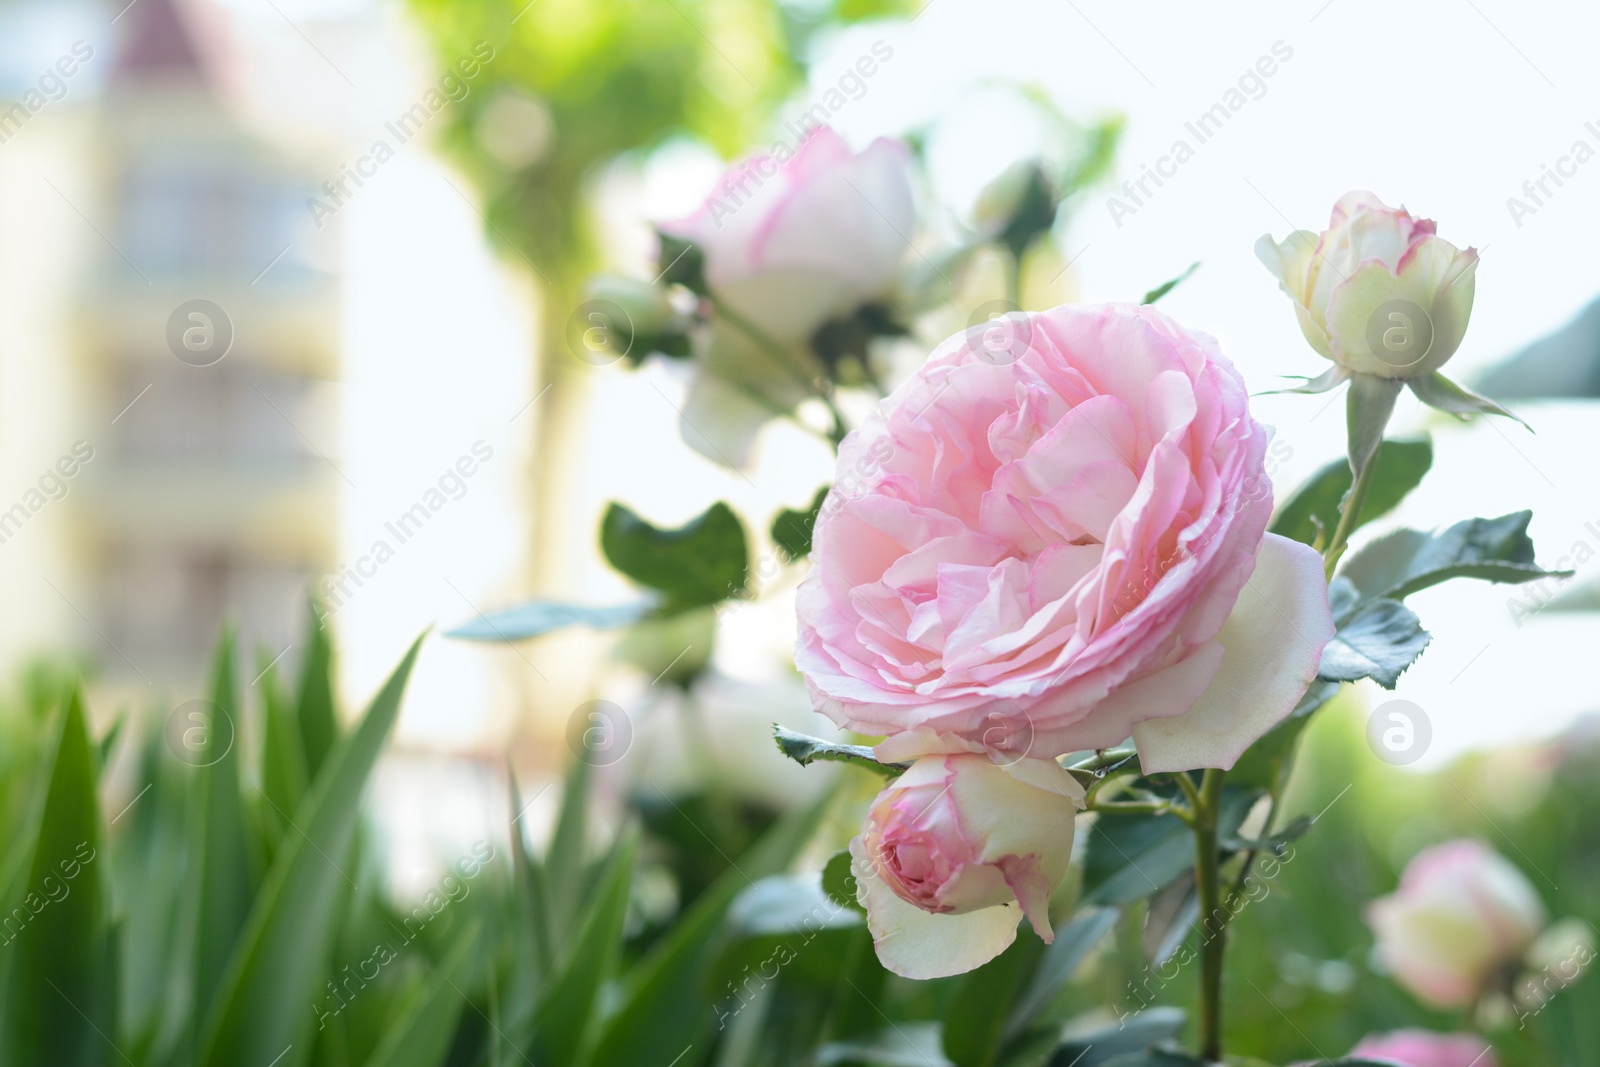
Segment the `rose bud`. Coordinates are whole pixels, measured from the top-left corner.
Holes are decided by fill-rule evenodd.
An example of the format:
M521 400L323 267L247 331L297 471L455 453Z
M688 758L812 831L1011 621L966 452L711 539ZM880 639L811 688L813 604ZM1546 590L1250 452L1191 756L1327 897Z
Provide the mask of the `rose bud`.
M1394 894L1370 902L1365 915L1377 938L1377 955L1400 983L1425 1002L1440 1007L1463 1007L1472 1004L1500 970L1521 960L1547 922L1546 910L1533 887L1518 869L1479 840L1455 840L1422 851L1409 862Z
M885 296L896 281L915 224L908 151L901 143L881 138L857 154L830 128L820 126L794 151L780 144L773 154L759 153L733 165L691 216L659 226L666 235L695 244L704 258L704 277L713 301L728 314L713 317L712 332L683 413L686 442L715 461L743 466L758 428L775 413L788 411L811 393L807 384L825 371L808 347L819 328ZM752 326L780 349L751 334Z
M1361 426L1360 440L1352 440L1351 463L1358 471L1370 457L1403 384L1424 403L1464 418L1473 413L1494 413L1516 418L1507 409L1454 383L1437 372L1456 351L1466 332L1473 302L1478 253L1470 247L1463 251L1436 235L1434 221L1414 218L1405 210L1389 208L1368 191L1349 192L1336 203L1327 231L1296 231L1279 244L1268 234L1257 240L1256 253L1293 301L1301 331L1315 350L1336 365L1294 392L1323 392L1354 377L1359 406L1369 410L1365 418L1352 417L1352 435Z
M1436 235L1434 221L1414 218L1405 210L1389 208L1368 191L1349 192L1336 203L1328 229L1319 234L1299 230L1279 244L1266 234L1256 244L1256 253L1294 302L1301 330L1312 347L1344 372L1405 379L1433 373L1453 355L1465 334L1472 306L1477 253L1472 248L1462 251Z
M1403 1067L1499 1067L1491 1047L1478 1036L1466 1034L1440 1034L1419 1030L1405 1030L1383 1035L1373 1035L1363 1039L1350 1053L1350 1057L1367 1057L1392 1062Z
M1251 418L1245 384L1210 337L1186 330L1152 307L1068 304L1047 312L1009 316L1006 345L979 327L948 340L841 445L837 480L815 523L811 571L799 591L796 659L818 711L850 730L888 737L875 747L879 759L901 761L939 752L990 751L1045 759L1134 740L1146 773L1232 766L1247 747L1290 712L1317 673L1321 652L1333 633L1322 560L1310 547L1266 532L1273 496L1264 464L1271 432Z
M998 764L987 756L965 753L921 758L882 791L872 805L859 836L851 842L852 868L880 961L898 975L924 979L971 971L1011 945L1023 914L1046 943L1054 939L1048 913L1050 897L1068 873L1076 812L1084 790L1053 760L1025 759Z

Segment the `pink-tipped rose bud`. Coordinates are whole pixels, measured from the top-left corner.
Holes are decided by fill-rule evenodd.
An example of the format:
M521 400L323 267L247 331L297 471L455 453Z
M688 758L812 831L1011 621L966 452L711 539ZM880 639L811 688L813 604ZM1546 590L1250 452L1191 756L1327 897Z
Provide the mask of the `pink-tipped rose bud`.
M981 754L925 756L884 789L872 805L860 835L851 843L852 867L880 960L888 969L910 978L932 978L969 971L999 954L1014 940L1018 921L1025 914L1045 942L1054 939L1047 911L1050 897L1067 874L1071 856L1075 814L1084 790L1054 760L1024 759L1002 765Z
M788 411L812 393L807 383L824 371L810 350L810 338L826 323L886 297L896 283L916 223L909 152L902 143L881 138L857 153L831 128L820 127L793 150L784 144L734 163L692 216L661 225L662 232L693 243L703 252L706 283L721 307L777 344L777 353L739 323L718 315L682 416L685 442L716 462L743 466L758 428L777 411Z
M1462 341L1472 309L1477 252L1471 247L1463 251L1436 235L1434 221L1414 218L1406 210L1387 207L1371 192L1349 192L1336 203L1328 228L1320 234L1299 230L1278 244L1267 234L1258 240L1255 251L1294 302L1300 327L1310 345L1344 372L1403 379L1432 375L1452 356Z
M1519 870L1479 840L1455 840L1422 851L1407 865L1395 894L1372 901L1367 910L1367 920L1377 936L1377 954L1399 982L1424 1001L1440 1007L1463 1007L1475 1001L1497 970L1521 960L1547 922L1547 912L1532 885Z
M1362 1056L1390 1061L1405 1067L1499 1067L1491 1048L1482 1038L1466 1034L1440 1034L1419 1030L1405 1030L1383 1035L1372 1035L1362 1040L1350 1053L1351 1057Z

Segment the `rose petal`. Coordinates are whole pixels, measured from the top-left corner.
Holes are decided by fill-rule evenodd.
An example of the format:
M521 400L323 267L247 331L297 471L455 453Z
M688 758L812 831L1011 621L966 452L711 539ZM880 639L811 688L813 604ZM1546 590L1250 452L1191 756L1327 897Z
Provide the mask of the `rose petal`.
M903 900L874 873L859 836L850 843L852 873L856 880L858 901L867 909L869 926L878 958L887 969L906 978L923 979L944 977L969 971L1000 955L1014 940L1022 912L1017 904L1006 904L959 914L937 914L924 911Z
M1145 774L1209 767L1231 768L1246 748L1289 714L1316 675L1322 650L1334 634L1321 557L1309 547L1270 533L1263 541L1253 574L1217 639L1225 650L1221 665L1207 690L1189 711L1175 718L1149 719L1132 728Z

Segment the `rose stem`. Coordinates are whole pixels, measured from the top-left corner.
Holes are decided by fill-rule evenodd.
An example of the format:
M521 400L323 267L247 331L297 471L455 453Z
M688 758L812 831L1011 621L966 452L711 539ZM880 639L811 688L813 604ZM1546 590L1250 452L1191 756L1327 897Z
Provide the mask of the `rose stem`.
M1326 577L1331 581L1335 569L1358 520L1363 503L1377 466L1378 454L1381 450L1381 445L1375 450L1355 479L1342 504L1339 521L1324 556Z
M1218 844L1218 822L1225 772L1219 769L1206 769L1197 795L1193 801L1195 807L1193 824L1196 844L1196 879L1200 917L1200 935L1201 971L1199 991L1199 1021L1200 1055L1208 1061L1220 1061L1222 1048L1221 1031L1223 962L1228 912L1221 907L1220 858Z

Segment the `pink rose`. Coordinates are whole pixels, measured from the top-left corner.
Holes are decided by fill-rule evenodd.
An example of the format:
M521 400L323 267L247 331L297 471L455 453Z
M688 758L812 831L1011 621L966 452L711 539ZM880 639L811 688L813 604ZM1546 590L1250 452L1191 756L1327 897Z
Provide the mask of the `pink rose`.
M1383 1035L1373 1035L1363 1039L1350 1053L1351 1057L1360 1056L1392 1061L1402 1067L1499 1067L1491 1047L1479 1037L1463 1034L1444 1035L1420 1030L1405 1030Z
M792 153L782 145L776 154L756 154L733 165L693 215L661 226L662 231L695 243L704 254L706 281L716 301L776 341L787 353L781 357L727 321L716 321L685 411L685 440L714 460L743 464L756 430L777 410L790 410L810 393L805 383L823 371L809 350L809 341L820 326L886 294L896 281L915 223L908 152L900 143L882 138L855 154L833 130L821 126Z
M969 971L1002 952L1014 939L1019 919L1025 914L1045 942L1054 940L1047 905L1069 869L1077 802L1085 795L1076 781L1053 760L1026 759L999 765L985 755L959 754L921 758L879 794L851 848L853 873L880 960L892 971L911 978L932 978Z
M1402 985L1426 1002L1441 1007L1461 1007L1473 1004L1497 969L1521 961L1547 922L1547 914L1538 894L1519 870L1481 841L1457 839L1419 852L1407 866L1394 894L1370 902L1366 918L1376 935L1378 956Z
M1325 232L1297 231L1278 244L1268 234L1258 240L1255 251L1294 302L1301 331L1317 353L1338 364L1338 376L1353 372L1387 378L1426 378L1451 358L1464 337L1473 304L1477 253L1471 247L1463 251L1436 235L1434 221L1414 218L1406 210L1389 208L1370 192L1356 191L1339 198Z
M1135 739L1146 772L1231 766L1247 746L1289 712L1315 676L1322 648L1333 634L1321 561L1309 547L1264 532L1273 499L1263 463L1269 432L1250 417L1244 383L1210 337L1188 332L1151 307L1069 305L1007 320L1013 342L1001 347L984 327L950 339L840 449L838 481L816 524L812 571L799 591L797 661L819 710L848 729L890 736L876 748L882 759L905 759L933 752L1001 752L1045 758Z

